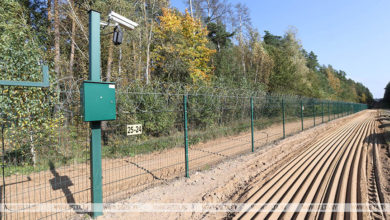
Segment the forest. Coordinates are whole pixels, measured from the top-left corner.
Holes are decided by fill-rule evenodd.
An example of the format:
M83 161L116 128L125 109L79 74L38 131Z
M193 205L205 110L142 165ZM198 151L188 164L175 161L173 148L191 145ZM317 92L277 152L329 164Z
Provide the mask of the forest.
M124 38L121 45L113 45L113 26L101 26L101 80L116 83L117 121L102 121L103 157L111 157L135 155L183 145L183 94L190 94L188 101L188 121L190 145L224 136L235 135L241 132L247 132L250 127L250 100L254 99L254 125L257 130L275 124L300 120L311 121L320 115L334 116L347 111L356 112L351 103L372 103L373 97L369 90L362 84L349 79L346 72L320 63L314 51L306 51L297 37L298 29L290 27L282 37L268 32L260 33L252 24L248 7L241 3L234 5L225 0L188 0L188 9L183 13L171 6L168 0L1 0L0 15L0 80L42 81L41 64L49 65L50 88L0 87L0 124L3 132L1 138L5 143L5 161L14 165L7 175L20 169L29 170L46 169L50 161L62 164L87 160L89 151L87 147L89 133L88 124L83 122L81 110L80 89L83 81L88 79L89 66L88 11L92 9L101 12L101 20L107 22L110 11L114 11L138 23L138 27L133 30L122 29ZM143 134L129 139L125 129L128 124L143 124ZM287 129L287 135L297 131Z
M102 51L101 58L103 80L115 82L124 88L132 85L142 86L155 83L177 83L181 85L214 87L230 89L236 88L273 94L284 94L323 99L367 103L372 102L372 94L364 85L348 78L346 72L334 68L329 64L320 64L314 51L305 51L297 36L298 29L290 26L283 36L274 35L268 31L261 33L252 25L249 10L243 3L234 5L226 0L187 0L188 9L184 14L171 6L168 0L10 0L2 0L0 15L0 44L2 80L36 79L40 77L40 70L37 64L44 62L50 65L53 91L73 90L74 85L88 77L88 11L92 9L101 12L103 21L107 20L108 12L114 11L137 22L140 26L130 31L123 28L124 36L123 43L117 47L112 41L112 27L102 27L101 33Z

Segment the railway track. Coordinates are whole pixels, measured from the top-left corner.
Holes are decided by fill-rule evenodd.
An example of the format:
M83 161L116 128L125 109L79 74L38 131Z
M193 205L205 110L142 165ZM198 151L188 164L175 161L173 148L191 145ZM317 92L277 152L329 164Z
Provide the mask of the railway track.
M376 172L376 167L372 166L371 174L366 174L366 164L375 163L375 142L372 137L375 131L375 120L372 112L368 112L321 137L298 156L283 166L267 180L260 180L247 189L239 202L253 205L245 208L240 212L235 214L234 219L365 219L364 212L352 212L310 211L301 211L297 208L292 210L288 205L295 204L352 204L349 208L353 208L355 204L369 202L370 206L376 208L371 213L370 217L376 219L384 219L384 213L377 204L381 202L378 196ZM371 194L367 197L366 193L362 193L361 180L368 183L368 190ZM278 203L278 211L269 212L270 204ZM369 146L374 146L373 155L367 150ZM374 160L369 159L371 154Z

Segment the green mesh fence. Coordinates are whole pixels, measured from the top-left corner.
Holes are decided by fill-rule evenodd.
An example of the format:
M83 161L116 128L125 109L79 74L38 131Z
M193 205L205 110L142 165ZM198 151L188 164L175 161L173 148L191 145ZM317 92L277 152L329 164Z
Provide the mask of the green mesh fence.
M228 91L203 87L189 88L179 85L171 85L152 88L119 88L117 94L117 120L103 123L102 142L103 202L115 202L154 185L164 183L175 178L183 177L188 173L190 177L194 171L210 169L214 165L229 158L250 152L281 139L326 122L361 111L367 108L365 104L348 103L289 96L269 95L244 91ZM67 218L77 213L82 214L87 213L83 206L90 203L89 124L83 122L80 112L79 89L59 92L60 103L49 99L36 100L42 102L51 103L47 112L31 112L24 117L9 117L14 109L11 102L1 102L1 137L2 176L0 197L2 210L1 219L48 219ZM65 204L62 210L33 212L37 204L58 204ZM128 125L142 125L142 133L137 135L129 135ZM46 120L37 120L33 117L44 116ZM184 116L184 109L187 109L187 122ZM189 131L185 133L185 123ZM11 204L21 204L17 208ZM251 109L251 98L254 104ZM253 132L250 126L253 122ZM186 150L185 139L188 143Z

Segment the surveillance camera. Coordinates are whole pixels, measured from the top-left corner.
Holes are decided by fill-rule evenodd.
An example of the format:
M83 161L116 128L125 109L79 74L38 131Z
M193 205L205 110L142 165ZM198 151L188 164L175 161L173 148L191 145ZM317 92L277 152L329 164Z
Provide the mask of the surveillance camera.
M138 26L139 25L135 22L131 21L131 20L124 17L112 11L111 11L109 15L108 14L109 18L110 19L126 28L131 29L131 30Z

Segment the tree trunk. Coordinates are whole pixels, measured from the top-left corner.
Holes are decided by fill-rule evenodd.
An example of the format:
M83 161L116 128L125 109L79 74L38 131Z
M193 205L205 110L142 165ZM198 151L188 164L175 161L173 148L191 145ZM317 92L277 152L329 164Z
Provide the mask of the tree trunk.
M146 84L149 84L150 80L150 51L151 39L153 26L153 22L152 25L151 24L149 35L147 44L147 48L146 55L147 55L146 60L146 65L145 76Z
M138 61L138 69L137 73L139 74L139 79L141 79L142 71L141 72L142 68L142 54L139 53L138 56L139 54ZM140 30L139 35L139 49L141 50L143 49L142 44L142 33Z
M122 69L121 66L122 54L122 50L120 46L119 47L119 52L118 67L118 76L121 76Z
M189 0L190 9L191 17L193 17L193 13L192 0Z
M36 164L36 158L35 145L34 147L32 132L30 134L30 144L31 148L30 151L31 149L32 159L33 165L35 168Z
M208 17L210 20L211 16L211 5L210 0L207 0L207 9Z
M106 78L106 82L110 82L111 80L111 74L113 58L113 44L110 39L109 44L108 54L107 63ZM103 144L106 145L108 144L108 136L107 132L108 128L107 121L102 121L101 125L103 138Z
M76 24L75 19L72 15L71 19L72 19L71 36L71 48L69 62L69 76L73 78L73 67L74 63L75 45L75 38ZM69 4L74 4L74 1L73 1Z
M259 69L259 64L256 63L255 66L256 64L255 76L255 80L254 81L256 85L257 82L258 75Z
M113 58L113 44L110 40L109 45L108 52L107 65L106 76L106 80L108 83L111 79L111 74Z
M48 52L45 57L46 60L50 60L51 56L51 52L52 52L50 48L52 48L51 36L52 30L52 0L48 0L47 2L47 6L48 22L47 33L48 39L46 45L48 49Z
M59 0L54 0L54 25L55 49L55 54L54 63L55 67L54 70L59 80L60 78L60 38L59 21Z
M51 4L52 6L52 0L48 0L47 3L47 7L48 21L49 23L47 32L48 32L49 35L51 32L52 15Z
M146 9L146 4L144 0L144 5L143 9L144 15L144 20L146 27L150 27L149 32L146 28L147 34L147 40L146 59L146 65L144 75L144 77L146 84L149 84L150 80L149 68L150 64L150 49L152 33L153 25L153 21L151 21L149 25L148 20L148 15ZM153 2L152 8L152 12L153 14L153 10L155 2Z
M240 24L240 43L239 41L240 45L241 55L243 70L244 75L246 75L246 73L245 58L244 49L243 44L244 46L243 37L243 30L242 32L243 26L242 17L240 14L239 18L240 22L239 26Z
M137 58L136 50L136 46L135 41L132 41L132 45L133 61L133 68L136 69L136 64L137 66L136 62ZM138 80L139 79L138 74L137 72L136 75L135 74L134 79Z

